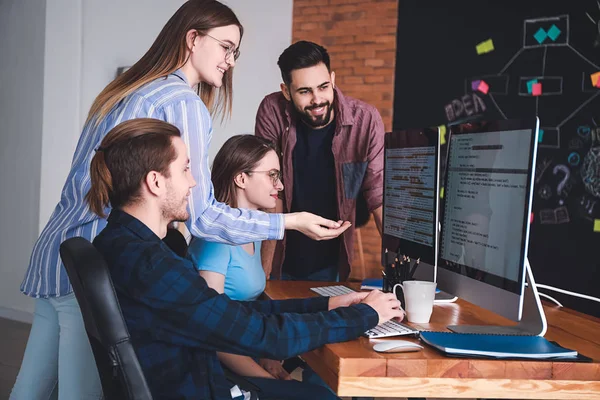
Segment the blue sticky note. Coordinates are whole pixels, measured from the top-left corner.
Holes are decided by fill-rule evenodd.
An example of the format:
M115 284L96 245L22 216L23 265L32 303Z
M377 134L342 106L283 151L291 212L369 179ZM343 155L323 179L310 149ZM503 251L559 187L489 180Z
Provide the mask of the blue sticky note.
M541 28L533 35L536 40L539 44L541 44L545 41L548 36L546 32L543 28Z
M558 38L561 33L561 31L556 25L552 25L549 30L548 29L547 36L553 41L554 41Z
M539 83L537 79L534 79L527 82L527 87L528 93L532 94L532 88L533 84Z
M480 84L481 80L475 80L473 81L472 82L472 90L475 91L477 90Z
M543 139L544 131L543 129L539 129L538 139L538 143L542 143Z

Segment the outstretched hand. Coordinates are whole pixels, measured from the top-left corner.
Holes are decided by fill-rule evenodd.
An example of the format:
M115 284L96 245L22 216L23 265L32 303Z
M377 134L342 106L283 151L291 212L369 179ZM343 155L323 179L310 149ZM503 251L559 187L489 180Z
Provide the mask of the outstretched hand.
M329 220L308 212L297 212L297 213L284 214L285 220L285 228L300 231L308 237L314 240L329 240L339 236L351 226L350 222L346 221L335 221Z

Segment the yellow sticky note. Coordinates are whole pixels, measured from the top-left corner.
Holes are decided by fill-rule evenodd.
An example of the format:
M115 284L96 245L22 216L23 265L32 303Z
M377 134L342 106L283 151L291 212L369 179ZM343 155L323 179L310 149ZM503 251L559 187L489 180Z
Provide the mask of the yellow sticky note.
M446 127L445 125L441 125L437 128L439 128L440 138L440 144L443 145L446 143Z
M598 80L600 76L600 72L597 72L590 75L590 77L592 82L592 86L596 87L598 82Z
M444 187L441 187L440 194L440 198L443 198L444 196Z
M492 39L489 39L485 41L480 43L476 46L477 55L481 55L490 52L494 50L494 47Z
M594 232L600 232L600 219L595 219L594 224Z

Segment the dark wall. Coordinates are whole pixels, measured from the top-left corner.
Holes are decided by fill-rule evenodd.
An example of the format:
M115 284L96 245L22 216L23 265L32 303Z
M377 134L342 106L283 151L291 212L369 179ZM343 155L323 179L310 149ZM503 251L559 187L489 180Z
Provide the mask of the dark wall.
M589 75L600 70L600 43L598 37L598 26L591 21L586 12L597 22L600 17L600 9L595 0L561 1L522 0L494 1L465 0L452 2L438 0L425 2L400 1L399 8L394 113L394 129L446 124L464 119L494 119L538 116L544 133L539 144L534 200L534 219L531 232L529 256L536 282L600 298L600 232L594 232L594 222L600 218L600 140L594 138L600 119L600 89L593 87ZM542 290L570 307L600 317L600 303ZM474 46L488 39L493 39L495 51L478 56ZM535 78L542 84L542 97L531 96L525 82ZM471 81L479 79L486 81L491 89L487 94L472 90ZM534 36L540 29L541 45ZM554 34L553 39L547 36L549 31Z

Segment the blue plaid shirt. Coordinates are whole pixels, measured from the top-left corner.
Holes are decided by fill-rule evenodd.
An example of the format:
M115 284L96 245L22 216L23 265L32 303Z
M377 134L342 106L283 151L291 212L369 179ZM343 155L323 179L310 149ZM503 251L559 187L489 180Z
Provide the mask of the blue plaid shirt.
M142 222L120 210L113 210L108 219L108 226L94 239L94 244L103 255L108 263L119 301L139 360L155 399L231 399L230 388L232 384L227 381L216 355L216 350L256 357L283 359L306 352L326 344L354 339L378 323L378 315L369 305L360 304L328 311L328 298L323 297L297 300L238 302L209 288L189 260L177 256Z

